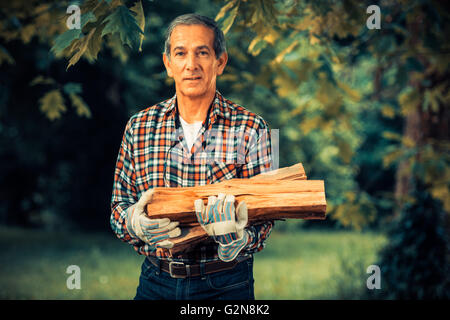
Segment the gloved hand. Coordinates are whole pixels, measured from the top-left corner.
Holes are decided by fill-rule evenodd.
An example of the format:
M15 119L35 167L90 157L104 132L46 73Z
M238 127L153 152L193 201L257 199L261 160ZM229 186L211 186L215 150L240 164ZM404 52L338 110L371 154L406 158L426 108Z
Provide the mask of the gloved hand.
M239 253L246 245L248 241L248 234L244 229L248 221L248 211L245 201L241 201L236 209L234 203L236 198L232 195L227 195L220 193L218 197L212 196L209 197L207 206L205 207L202 199L197 199L194 203L197 219L200 224L209 236L214 237L215 241L219 243L218 252L219 258L224 261L233 261Z
M173 243L166 239L177 237L182 233L179 227L178 229L179 222L170 222L170 219L166 218L160 219L151 219L146 215L146 211L145 209L147 205L151 200L153 195L153 189L149 189L143 193L138 202L128 209L128 215L126 219L126 223L127 229L131 236L138 238L145 242L156 250L156 247L167 248L173 248Z

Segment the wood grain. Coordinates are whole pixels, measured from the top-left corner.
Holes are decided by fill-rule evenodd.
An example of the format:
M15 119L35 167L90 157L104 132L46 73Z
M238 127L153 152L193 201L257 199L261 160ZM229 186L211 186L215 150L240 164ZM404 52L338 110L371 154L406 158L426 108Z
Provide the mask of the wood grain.
M264 180L235 179L209 185L183 188L155 188L152 201L147 206L148 215L152 218L169 218L174 221L179 221L183 225L196 223L194 200L203 199L206 205L209 196L217 196L220 192L234 195L237 202L245 201L248 208L249 221L266 219L289 218L303 219L308 218L325 218L326 206L324 184L323 180Z
M251 178L248 180L306 180L307 178L303 165L300 162L289 167L280 168L269 172L262 173Z
M306 180L307 176L301 163L294 165L258 175L248 179L234 179L215 184L202 187L184 188L159 188L157 195L148 207L152 217L155 215L166 216L169 202L171 209L177 207L176 211L183 216L182 221L181 236L171 239L175 246L170 250L172 255L178 254L199 243L210 238L196 221L193 206L186 205L186 199L179 201L176 197L184 197L188 195L189 201L201 198L205 200L211 192L215 195L220 191L234 194L238 200L244 200L251 203L255 191L266 193L258 196L267 206L273 210L277 209L277 217L273 216L273 211L261 210L261 206L255 205L249 214L249 226L269 220L281 220L293 218L300 219L325 219L326 204L323 181L307 181L313 183L301 184L285 184L284 181L273 184L277 180L285 180L289 181ZM274 192L277 197L267 194L267 185L263 182L268 182L272 186L278 186ZM251 192L240 193L244 188L243 183L251 183ZM295 210L292 205L300 201L305 205L299 210ZM157 209L166 211L157 213L153 210ZM228 186L224 191L220 186L222 185ZM283 196L280 195L285 191L290 191ZM193 188L201 188L194 192ZM303 191L300 193L298 187ZM283 202L283 206L278 205Z

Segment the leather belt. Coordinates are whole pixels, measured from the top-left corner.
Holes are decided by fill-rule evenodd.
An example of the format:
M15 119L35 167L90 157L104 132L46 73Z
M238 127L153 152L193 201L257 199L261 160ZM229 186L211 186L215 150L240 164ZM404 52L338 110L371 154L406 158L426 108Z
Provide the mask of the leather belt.
M154 266L158 267L163 271L170 274L171 278L179 278L196 277L202 275L201 270L201 264L191 264L191 265L181 262L162 260L151 256L147 256L147 258ZM249 256L238 256L236 259L230 262L216 261L207 262L203 263L204 267L204 271L203 274L209 274L232 269L239 263L244 261L250 258Z

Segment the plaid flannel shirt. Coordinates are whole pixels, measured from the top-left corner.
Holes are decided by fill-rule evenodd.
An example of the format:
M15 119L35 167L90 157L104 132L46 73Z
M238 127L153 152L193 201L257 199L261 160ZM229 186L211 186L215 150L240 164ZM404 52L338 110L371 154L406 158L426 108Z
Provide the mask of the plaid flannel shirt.
M126 223L127 209L137 202L143 192L153 187L186 187L210 184L233 178L247 178L272 169L270 131L268 125L261 117L226 99L217 91L205 121L191 150L187 150L177 111L176 96L141 111L131 117L126 126L116 164L111 204L112 213L110 219L111 227L119 239L132 245L139 254L156 256L160 259L168 259L181 262L205 262L219 259L217 255L217 244L212 238L176 256L171 256L169 250L160 248L154 250L141 240L133 237L127 232ZM246 227L250 238L245 248L241 251L240 255L249 255L262 250L273 226L273 221L268 221L263 223Z

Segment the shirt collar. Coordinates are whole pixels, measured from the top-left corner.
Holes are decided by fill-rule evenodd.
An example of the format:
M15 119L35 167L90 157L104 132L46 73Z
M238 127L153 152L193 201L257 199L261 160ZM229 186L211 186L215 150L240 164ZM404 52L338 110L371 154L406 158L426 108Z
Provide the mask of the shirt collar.
M212 108L209 114L210 119L210 123L214 123L218 117L224 118L226 119L230 119L230 112L231 108L225 100L218 90L216 90L215 96L212 102ZM168 117L175 115L175 111L177 110L176 105L176 94L167 101L167 105L166 110L162 110Z

